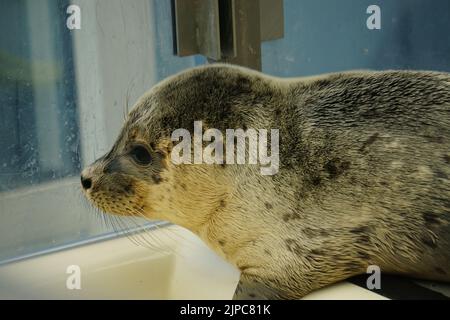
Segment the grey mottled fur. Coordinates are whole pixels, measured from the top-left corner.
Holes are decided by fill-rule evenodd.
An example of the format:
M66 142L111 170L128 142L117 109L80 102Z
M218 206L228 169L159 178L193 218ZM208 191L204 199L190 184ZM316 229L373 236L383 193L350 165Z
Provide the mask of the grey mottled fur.
M362 72L339 73L310 78L283 79L271 77L242 68L223 65L214 65L189 70L166 80L143 96L132 111L112 151L86 171L101 182L114 175L121 184L139 185L139 190L124 198L136 202L148 218L166 219L192 230L219 254L238 267L243 272L234 298L299 298L315 289L366 271L367 265L376 264L385 272L402 274L420 278L450 281L450 75L446 73L406 71ZM257 166L216 165L174 166L161 159L169 159L171 143L167 141L173 129L184 128L192 130L194 120L202 120L208 127L224 130L228 128L278 128L280 132L280 172L273 176L261 176ZM127 149L137 137L149 145L157 155L154 168L136 168L127 158ZM111 207L97 201L92 193L93 202L107 211L115 212ZM117 214L134 214L123 203ZM116 190L106 198L114 199Z

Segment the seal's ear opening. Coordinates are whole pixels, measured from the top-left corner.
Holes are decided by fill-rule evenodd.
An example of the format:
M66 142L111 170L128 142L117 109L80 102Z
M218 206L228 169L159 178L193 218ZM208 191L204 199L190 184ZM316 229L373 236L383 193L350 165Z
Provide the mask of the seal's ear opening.
M161 154L165 157L169 156L173 148L173 142L169 139L163 139L158 142L158 143L155 148L154 143L152 143L150 144L153 149L157 152Z

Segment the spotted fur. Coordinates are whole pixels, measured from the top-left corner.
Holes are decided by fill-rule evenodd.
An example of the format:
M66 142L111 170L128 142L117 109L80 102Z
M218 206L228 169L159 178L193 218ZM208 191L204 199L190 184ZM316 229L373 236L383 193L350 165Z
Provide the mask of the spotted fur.
M421 278L450 281L450 75L446 73L410 71L359 72L339 73L310 78L280 79L242 68L228 65L212 65L188 70L163 81L142 97L131 112L111 152L83 172L93 179L93 186L86 193L93 203L105 211L126 215L142 212L148 219L164 219L185 227L197 234L213 249L241 270L241 279L234 298L299 298L315 289L366 271L368 265L377 264L382 271ZM256 165L174 165L170 160L171 148L170 134L174 129L183 128L193 131L193 122L200 119L207 127L221 130L241 128L280 129L280 172L272 176L262 176ZM130 161L127 151L136 142L144 143L151 148L154 161L149 167L140 167Z

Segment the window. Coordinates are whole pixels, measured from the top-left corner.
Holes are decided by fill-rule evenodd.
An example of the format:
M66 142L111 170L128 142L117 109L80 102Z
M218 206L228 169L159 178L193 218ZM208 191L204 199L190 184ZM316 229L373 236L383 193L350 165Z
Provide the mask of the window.
M95 160L111 147L122 125L127 104L131 105L147 90L159 80L171 74L203 62L199 57L178 58L173 55L171 12L170 2L141 0L126 3L120 0L104 1L71 1L82 9L81 30L69 30L66 26L68 0L6 0L0 2L0 173L0 261L5 262L32 254L116 235L112 228L103 224L83 198L79 188L79 175L81 168ZM139 228L149 222L143 221L123 221L129 228Z

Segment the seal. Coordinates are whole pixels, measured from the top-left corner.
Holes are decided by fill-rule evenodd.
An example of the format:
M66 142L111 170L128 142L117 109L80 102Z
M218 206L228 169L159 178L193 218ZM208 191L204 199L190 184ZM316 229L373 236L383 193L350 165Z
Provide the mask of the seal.
M281 79L236 66L218 64L191 69L166 79L141 97L129 114L118 138L111 151L82 171L81 182L86 196L95 206L108 213L169 221L191 230L220 255L240 269L241 275L234 299L297 299L321 287L365 272L368 265L378 265L382 272L450 282L450 75L442 72L400 71L334 73L316 77ZM194 121L202 121L203 129L214 128L223 132L229 129L279 129L279 171L272 175L261 175L258 164L175 164L171 159L178 142L172 139L173 130L183 128L194 134Z

